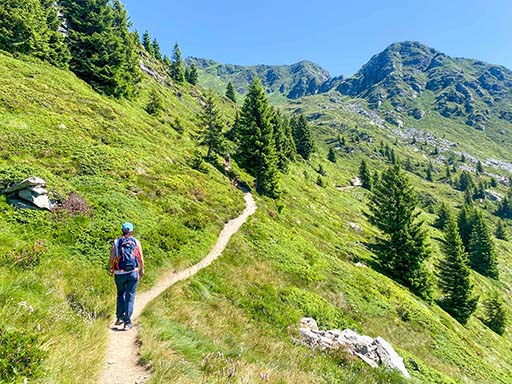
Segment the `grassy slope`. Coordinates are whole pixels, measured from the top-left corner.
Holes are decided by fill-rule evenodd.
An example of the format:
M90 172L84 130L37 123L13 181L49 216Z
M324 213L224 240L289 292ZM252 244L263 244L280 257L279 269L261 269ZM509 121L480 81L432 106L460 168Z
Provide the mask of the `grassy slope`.
M237 215L244 205L241 193L229 185L229 180L209 165L207 174L196 171L189 166L195 144L193 134L201 95L198 90L188 87L164 88L148 78L143 81L138 98L132 102L113 100L99 95L71 74L37 62L24 62L0 53L0 181L7 182L34 175L46 178L50 193L64 197L73 192L83 197L90 208L90 214L83 215L15 210L0 196L0 323L2 328L36 334L46 357L40 370L40 382L79 383L94 382L95 374L101 368L106 334L106 325L114 311L114 287L106 268L110 241L118 235L120 222L133 221L146 253L147 273L140 289L146 289L158 276L160 270L183 267L200 259L206 254L226 220ZM163 95L165 111L159 118L150 117L143 109L154 87ZM180 119L185 131L182 135L170 126ZM42 242L41 250L33 248L36 241Z
M191 280L174 287L145 311L142 339L144 359L151 362L156 372L152 382L221 383L232 377L234 382L256 382L268 374L272 383L349 383L400 382L400 378L380 371L373 371L361 364L339 356L331 357L319 352L313 353L293 341L300 316L314 316L322 328L351 327L374 337L381 336L390 341L404 358L415 383L473 382L478 383L507 383L512 381L510 335L498 336L482 324L483 308L479 307L465 328L434 304L426 304L378 272L374 257L366 247L376 233L363 217L367 192L358 188L340 191L333 186L345 185L356 173L361 158L370 159L371 169L382 169L386 162L375 152L380 140L388 142L402 159L408 156L422 164L416 172L423 175L431 147L417 153L405 142L398 140L396 145L390 128L379 128L347 110L342 99L330 101L322 95L293 102L287 107L291 111L299 109L309 114L320 111L324 113L315 130L320 144L319 153L310 161L294 165L282 184L284 193L281 203L261 200L259 212L230 245L223 258ZM455 207L460 206L464 196L442 181L444 168L434 175L436 183L430 183L411 173L411 178L424 204L424 218L430 224L436 217L429 212L438 201L445 201ZM512 257L512 248L509 242L497 241L502 279L498 282L473 274L477 292L484 299L490 292L497 291L506 296L508 308L512 304L507 294L512 282L512 276L508 267ZM345 155L334 165L326 161L326 143L334 140L339 132L354 151ZM434 255L431 268L440 257L440 232L430 227ZM317 169L320 162L327 171L327 188L316 186ZM491 220L492 203L484 202L481 206ZM353 231L348 222L355 222L363 228L363 232ZM372 141L350 140L366 134L372 137ZM361 261L374 268L357 267L356 261ZM417 362L421 370L414 371L410 358ZM462 147L470 151L472 142L464 141ZM281 214L276 214L280 203L284 205Z
M292 102L287 109L324 113L316 129L320 149L311 162L297 162L282 182L283 197L280 203L259 199L260 210L230 244L224 256L197 277L173 287L143 313L142 357L156 369L152 382L208 383L225 382L230 377L236 382L266 380L276 383L346 382L350 383L401 382L397 374L371 369L340 354L316 353L295 343L297 321L303 314L315 317L322 328L350 327L372 336L384 336L404 357L415 382L511 382L510 336L498 337L481 324L482 307L463 328L434 304L427 305L372 268L356 267L359 260L374 268L374 259L366 245L376 233L362 216L367 194L358 188L339 191L333 186L349 184L362 158L370 158L370 167L380 170L386 163L374 150L380 139L393 144L392 130L368 124L365 119L346 110L343 97L330 102L327 94ZM203 175L188 166L194 144L192 136L198 107L196 89L157 87L165 98L166 112L159 120L149 116L142 110L155 83L146 79L135 102L117 102L97 95L73 76L42 64L25 63L0 54L0 134L0 180L34 173L47 178L50 190L63 195L73 191L83 196L93 210L93 217L14 211L4 200L0 200L0 256L3 260L0 272L0 323L6 327L36 333L48 355L42 366L40 382L92 382L101 364L107 318L113 311L113 286L104 269L109 240L116 235L119 223L130 218L135 224L146 249L149 269L142 289L154 281L160 268L181 267L201 257L214 240L224 220L237 214L243 203L239 192L229 187L228 181L215 170ZM445 200L456 206L463 196L444 183L429 183L411 174L423 200ZM499 284L474 274L479 293L508 289L512 278L506 266L512 252L509 242L498 242L503 279ZM326 162L326 143L341 133L355 151L343 154L336 165ZM427 160L403 141L393 146L402 158L410 156L424 164ZM319 163L327 170L326 189L315 185ZM13 265L13 259L41 259L34 267ZM186 131L181 135L169 126L179 118ZM438 232L432 230L435 258L439 258ZM32 252L34 240L43 240L43 252ZM364 232L353 231L348 222L359 223ZM407 359L413 358L422 370L414 371ZM354 139L369 133L374 142ZM425 211L424 216L430 223L435 216Z

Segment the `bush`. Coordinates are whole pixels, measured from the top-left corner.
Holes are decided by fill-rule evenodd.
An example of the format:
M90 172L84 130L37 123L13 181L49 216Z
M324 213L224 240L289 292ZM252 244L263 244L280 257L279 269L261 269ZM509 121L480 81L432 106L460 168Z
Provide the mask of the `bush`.
M22 247L18 249L10 251L7 255L8 262L13 264L12 265L21 267L25 269L32 269L36 267L40 262L46 252L46 247L44 243L40 240L36 240L34 244L35 245Z
M17 377L27 377L36 376L40 364L44 357L44 352L38 346L38 340L36 335L27 335L20 332L10 331L0 328L0 380L6 382L11 381Z

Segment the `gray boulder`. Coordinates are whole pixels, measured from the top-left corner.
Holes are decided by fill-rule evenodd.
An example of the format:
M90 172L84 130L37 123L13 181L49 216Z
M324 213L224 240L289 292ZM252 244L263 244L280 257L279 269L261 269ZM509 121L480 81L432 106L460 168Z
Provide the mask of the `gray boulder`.
M41 209L45 209L50 210L51 208L50 202L49 198L47 194L39 194L39 195L30 190L26 189L23 189L18 191L18 196L23 199L31 203L37 207Z
M4 194L8 194L16 192L20 190L35 187L44 187L46 184L45 180L41 178L37 177L30 177L10 187L3 191Z
M410 378L410 376L404 365L403 360L396 352L390 344L381 337L377 337L371 345L375 347L374 350L380 360L380 364L381 364L391 369L395 369L400 371L405 378Z

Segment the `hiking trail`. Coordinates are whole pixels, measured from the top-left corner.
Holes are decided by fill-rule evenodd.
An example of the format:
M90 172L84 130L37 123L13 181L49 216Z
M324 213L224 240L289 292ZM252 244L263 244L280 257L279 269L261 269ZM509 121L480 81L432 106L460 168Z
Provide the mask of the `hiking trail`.
M196 264L182 271L172 271L164 275L150 290L136 294L134 310L132 320L135 324L134 328L129 331L122 331L122 329L111 328L109 332L109 338L105 362L98 381L99 384L142 384L150 377L150 373L144 367L139 364L139 346L137 342L139 327L136 323L147 304L177 282L184 280L193 276L202 269L208 266L221 255L232 235L236 233L249 216L255 213L257 208L255 201L249 192L244 192L246 207L240 215L226 223L215 244L206 257Z

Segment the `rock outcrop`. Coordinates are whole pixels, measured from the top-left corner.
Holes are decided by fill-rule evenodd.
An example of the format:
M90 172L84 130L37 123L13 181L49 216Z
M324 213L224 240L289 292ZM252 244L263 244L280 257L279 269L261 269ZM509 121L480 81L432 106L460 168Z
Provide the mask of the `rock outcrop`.
M33 208L51 210L51 204L46 187L46 183L44 179L37 177L30 177L2 191L2 193L8 196L12 204L20 208Z
M304 344L323 350L327 349L334 350L342 348L346 350L350 355L356 356L374 368L381 366L400 371L405 378L411 378L401 358L387 341L380 337L374 339L365 335L360 335L356 332L350 329L346 329L342 331L336 329L324 331L318 329L316 321L311 318L301 318L299 325L299 332Z

